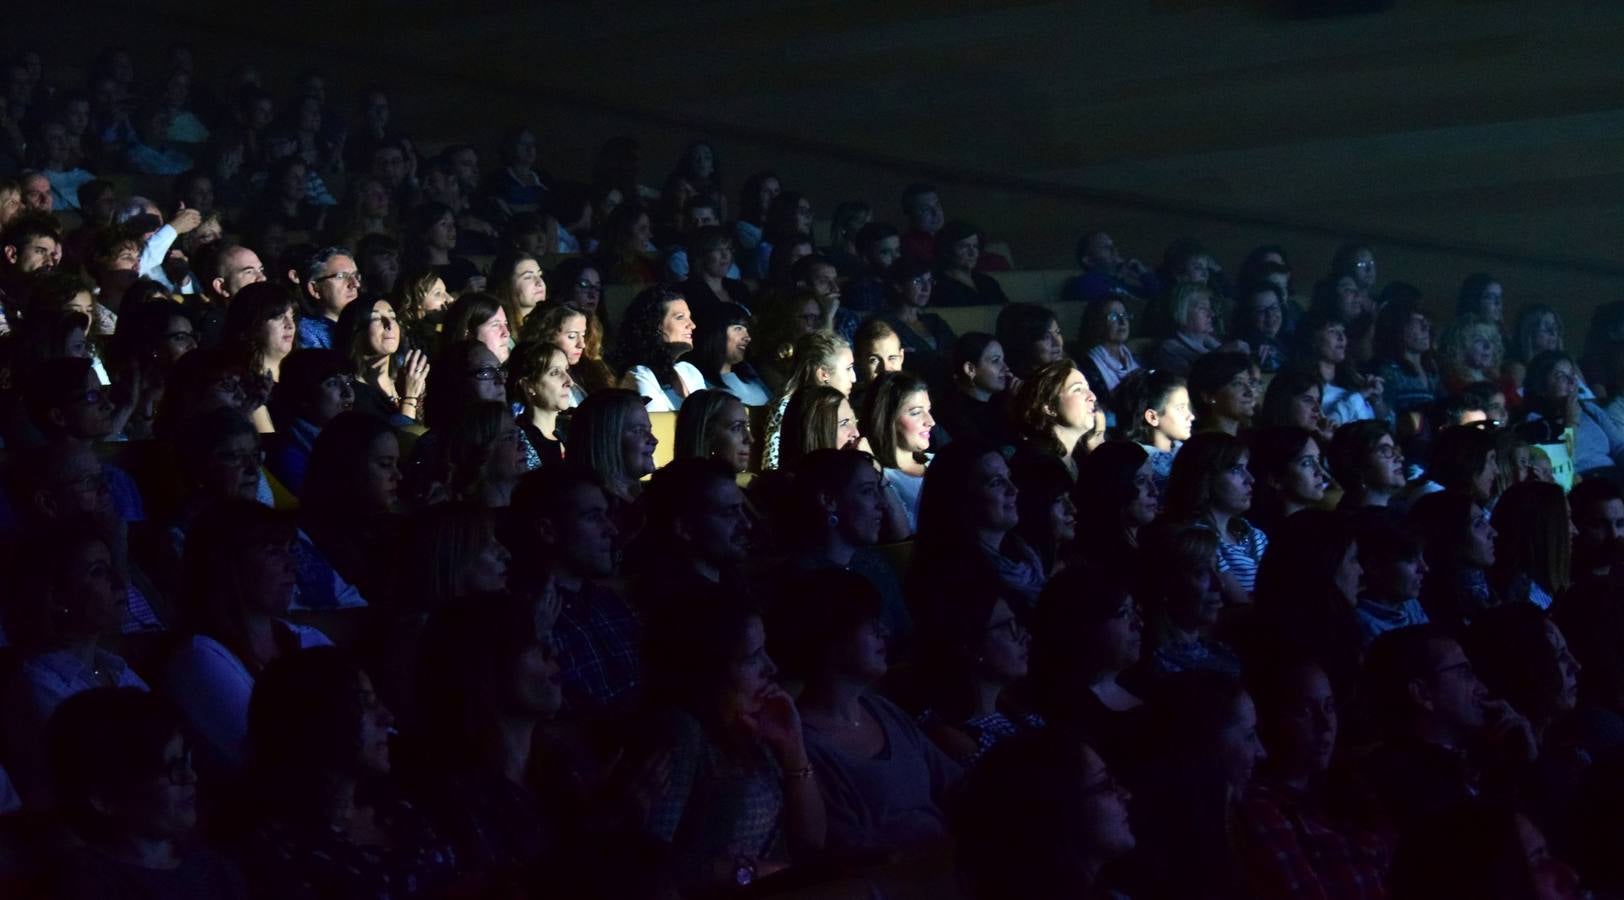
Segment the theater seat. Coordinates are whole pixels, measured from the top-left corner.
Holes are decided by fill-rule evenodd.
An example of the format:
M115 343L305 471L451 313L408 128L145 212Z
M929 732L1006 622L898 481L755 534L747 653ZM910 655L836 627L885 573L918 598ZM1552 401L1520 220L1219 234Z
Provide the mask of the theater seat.
M653 432L658 442L654 455L655 468L660 468L671 462L674 457L677 412L650 412L649 416Z

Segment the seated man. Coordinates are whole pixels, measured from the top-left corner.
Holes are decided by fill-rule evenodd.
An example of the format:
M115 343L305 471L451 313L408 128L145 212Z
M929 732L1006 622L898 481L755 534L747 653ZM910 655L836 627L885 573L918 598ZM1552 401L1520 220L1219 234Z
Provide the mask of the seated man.
M848 309L861 314L880 312L887 308L890 296L887 276L890 270L901 257L901 236L895 227L883 222L870 222L860 229L855 239L856 248L865 268L864 273L850 280L842 294L842 303Z
M1539 753L1531 724L1503 700L1491 699L1460 644L1444 629L1432 624L1404 627L1382 634L1373 642L1366 660L1367 694L1370 706L1384 717L1384 740L1369 757L1362 773L1366 786L1400 831L1437 815L1471 796L1508 794Z
M580 715L627 708L638 692L642 622L623 598L603 582L617 575L617 532L608 515L608 503L598 478L582 466L548 465L523 477L512 496L508 531L502 536L515 551L511 585L518 592L543 590L549 579L561 602L553 633L566 709Z
M263 262L254 250L228 240L221 240L202 245L194 255L193 266L196 290L185 297L186 307L192 311L197 327L200 347L211 348L218 346L225 320L225 309L231 298L248 285L268 280Z
M673 284L687 280L690 270L687 243L700 228L720 226L720 218L714 199L701 194L690 199L686 205L681 220L680 241L669 250L665 262L665 270ZM732 280L743 279L738 266L735 262L729 268L726 278Z
M304 305L318 313L301 315L298 320L298 347L332 349L332 328L344 308L358 297L361 279L357 265L346 248L333 246L320 250L309 259L302 268L300 282L305 293Z
M25 212L13 217L0 234L0 334L9 334L11 321L19 316L27 299L27 283L31 276L53 269L61 259L60 231L54 218L47 213Z
M1076 258L1082 274L1066 282L1062 298L1069 301L1097 301L1115 297L1120 299L1130 297L1148 301L1162 294L1162 286L1155 273L1137 259L1125 260L1111 236L1103 231L1094 231L1085 235L1076 246Z

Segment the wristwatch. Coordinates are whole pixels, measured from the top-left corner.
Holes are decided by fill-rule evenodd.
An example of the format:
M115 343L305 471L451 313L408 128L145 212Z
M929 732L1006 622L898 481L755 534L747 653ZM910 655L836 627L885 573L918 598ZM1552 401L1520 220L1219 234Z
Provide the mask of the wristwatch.
M738 857L736 861L733 876L733 880L736 885L742 887L751 885L754 881L757 874L755 861L747 857Z

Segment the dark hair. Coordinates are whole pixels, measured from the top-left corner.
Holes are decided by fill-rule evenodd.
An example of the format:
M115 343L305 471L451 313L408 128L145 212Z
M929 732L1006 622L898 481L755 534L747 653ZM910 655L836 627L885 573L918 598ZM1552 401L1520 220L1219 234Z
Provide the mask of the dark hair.
M1473 618L1464 635L1464 648L1472 662L1475 673L1492 695L1505 700L1539 729L1561 713L1563 684L1562 662L1547 638L1545 625L1551 620L1545 611L1530 603L1513 603L1483 611Z
M1077 508L1077 547L1085 557L1102 561L1127 562L1133 555L1124 530L1123 509L1137 498L1139 490L1135 483L1136 475L1150 457L1138 443L1127 440L1109 440L1078 460L1077 480L1071 496Z
M1381 308L1376 317L1373 347L1375 359L1391 362L1408 375L1437 374L1437 365L1430 350L1422 354L1420 371L1415 371L1407 360L1404 334L1413 315L1420 315L1430 319L1420 303L1419 297L1411 298L1397 298L1389 301Z
M780 430L779 467L785 469L793 467L797 461L806 455L822 449L836 449L839 424L838 406L848 398L836 389L825 385L803 387L791 395L785 407Z
M1011 477L1018 488L1017 500L1018 518L1016 533L1036 551L1047 572L1052 567L1059 549L1052 526L1051 507L1062 497L1070 497L1076 486L1071 473L1058 458L1026 453L1011 460Z
M1317 375L1287 368L1276 375L1266 390L1262 406L1254 419L1254 426L1282 426L1292 424L1289 418L1289 408L1297 398L1310 391L1318 391L1323 397L1323 385Z
M1364 698L1366 707L1381 716L1387 738L1394 739L1403 738L1415 719L1416 711L1409 689L1411 681L1430 679L1434 673L1434 643L1442 641L1454 641L1455 637L1440 624L1421 624L1394 629L1378 635L1368 648L1365 663Z
M1212 497L1212 480L1224 470L1239 463L1248 448L1240 439L1227 433L1214 431L1197 434L1184 444L1175 458L1164 496L1163 515L1170 522L1198 521L1206 518Z
M175 318L185 319L196 330L196 321L188 308L169 299L136 299L135 291L147 280L143 279L132 285L120 307L118 321L107 349L109 360L115 367L126 370L142 367L150 374L168 338L170 321Z
M1545 395L1547 381L1551 373L1560 363L1565 362L1574 365L1572 357L1560 350L1540 352L1528 360L1523 386L1523 392L1530 406L1539 407L1545 405L1547 399Z
M1548 895L1538 887L1517 822L1520 812L1503 802L1473 797L1439 813L1404 834L1394 854L1391 878L1392 900L1425 900L1446 896L1478 898L1482 900L1529 900Z
M323 427L312 448L301 498L303 512L316 519L351 521L370 513L364 493L372 443L380 437L394 433L388 422L361 412L350 411L336 416Z
M1198 357L1191 366L1187 380L1193 410L1199 418L1205 420L1210 416L1211 404L1203 401L1213 398L1237 376L1250 370L1254 363L1246 354L1235 352L1211 352Z
M456 770L468 765L485 767L501 742L501 727L514 674L524 653L541 641L536 629L536 601L503 593L473 595L433 613L422 633L416 675L416 695L431 756L438 764ZM565 467L551 467L533 474L538 475Z
M297 419L302 418L301 413L325 381L335 375L350 377L351 368L344 356L335 350L315 348L295 349L283 362L280 369L280 378L272 398L271 410L278 429L285 430Z
M423 422L429 429L450 428L466 405L478 401L470 384L469 361L476 353L489 351L481 342L469 339L455 341L447 341L433 361L428 375L423 402Z
M992 334L978 331L970 331L959 336L955 341L952 353L952 368L953 376L956 381L963 379L963 367L967 365L978 366L988 347L997 340Z
M781 181L775 173L770 171L756 171L746 178L740 190L740 202L737 214L739 220L760 226L764 224L767 210L760 205L760 194L767 180Z
M39 361L28 369L17 373L20 382L22 404L32 422L43 434L50 435L60 430L48 420L50 412L72 406L85 396L86 386L94 372L92 360L80 357L58 357Z
M671 287L657 286L642 290L625 310L616 345L616 367L625 372L637 366L647 366L662 387L674 386L678 380L674 365L678 356L688 349L688 345L667 343L664 338L662 328L668 305L686 299L681 292Z
M369 384L373 378L368 358L372 352L367 345L370 327L370 320L378 303L383 303L396 318L395 327L402 337L400 350L407 350L405 334L401 331L397 308L392 299L381 296L359 298L348 304L341 313L332 331L332 348L346 356L348 373ZM390 354L385 363L387 376L392 382L397 372L396 355Z
M1338 697L1346 701L1352 697L1359 670L1360 627L1354 608L1356 597L1342 595L1335 583L1336 572L1355 545L1356 536L1351 520L1337 513L1319 509L1304 509L1290 516L1276 530L1259 568L1255 591L1257 616L1268 655L1279 658L1288 650L1309 655L1324 669Z
M644 634L641 680L648 705L655 710L681 709L714 727L719 695L728 685L729 671L751 620L761 618L761 611L743 597L723 593L694 603L674 604L651 616Z
M861 414L862 432L868 440L876 458L884 468L896 468L898 449L895 433L895 423L906 399L916 393L927 391L925 381L905 371L883 373L872 382L864 394Z
M882 598L872 582L859 574L831 567L799 575L786 589L773 608L769 631L771 653L787 678L806 680L817 676L828 663L832 651L865 624L878 621L882 618Z
M1269 426L1252 430L1248 440L1251 451L1248 466L1256 482L1251 510L1247 517L1267 530L1281 524L1284 513L1284 498L1279 490L1270 484L1270 479L1284 474L1285 469L1296 459L1310 440L1319 448L1318 436L1308 430L1291 426Z
M177 711L161 697L142 688L94 688L66 698L51 716L45 731L45 758L49 761L53 798L65 819L82 838L95 843L114 839L129 825L103 812L99 801L103 796L123 794L143 782L165 773L164 747L183 734L183 722Z
M1496 450L1497 441L1493 431L1469 425L1451 425L1440 428L1432 442L1426 477L1448 489L1470 492L1473 481L1487 464L1488 456Z
M916 548L923 551L951 548L967 549L975 547L976 537L972 490L977 465L988 456L994 456L1003 461L1003 454L996 445L974 438L963 438L954 441L936 455L926 473L919 500ZM1012 533L1011 538L1019 542L1019 537Z
M265 359L268 349L263 340L263 325L279 318L295 308L295 300L289 288L267 281L248 285L234 295L227 306L221 336L221 348L232 354L251 374L257 375L265 369Z
M1444 626L1459 627L1476 612L1499 603L1491 585L1485 595L1474 595L1463 576L1468 567L1463 554L1471 538L1472 512L1479 502L1463 492L1445 490L1425 495L1416 501L1409 514L1408 523L1423 540L1423 554L1428 570L1423 582L1420 600L1430 620Z
M360 760L363 717L369 714L361 696L362 669L337 647L323 646L299 650L271 661L258 676L249 704L247 718L251 778L261 815L304 823L321 822L336 779L356 779L365 774Z
M292 517L249 500L232 499L215 502L200 515L188 529L184 554L185 585L184 604L188 626L196 633L212 637L232 651L252 672L259 664L251 646L247 629L249 595L253 588L244 581L245 559L254 550L268 546L286 546L294 540L297 528Z
M1468 275L1463 281L1457 295L1456 316L1475 315L1481 316L1483 314L1481 306L1482 296L1489 285L1499 283L1498 279L1486 272L1479 272Z
M689 359L703 375L708 386L714 388L722 388L721 368L726 362L730 329L734 326L743 326L748 330L752 322L750 311L735 303L720 303L706 307L703 319L697 322L692 351L688 355ZM732 371L743 381L759 380L755 371L747 359L732 367Z
M111 548L98 523L86 515L76 515L61 521L33 522L16 549L16 561L28 564L15 566L4 580L11 591L4 613L5 634L13 646L28 654L56 649L60 641L74 636L63 633L83 618L81 603L63 593L68 568L76 563L79 551L96 543ZM29 465L29 475L39 473L45 467ZM28 478L30 489L41 487L38 479ZM39 450L42 456L51 451Z
M1011 303L1004 306L998 314L995 326L995 335L1004 348L1007 362L1016 375L1023 378L1029 375L1035 364L1031 348L1034 343L1045 336L1051 323L1057 321L1055 314L1046 307L1028 303Z
M463 293L447 307L442 327L442 345L473 339L477 329L495 317L502 308L501 302L494 295L484 292Z
M1377 420L1360 420L1339 426L1335 431L1329 446L1326 450L1326 459L1333 478L1349 493L1357 498L1362 497L1365 490L1361 474L1367 456L1375 451L1383 437L1389 437L1391 433L1384 422Z
M901 236L899 230L889 223L878 221L871 221L858 230L855 240L856 248L860 257L866 257L871 249L880 242L888 238Z
M1495 567L1503 587L1526 579L1545 591L1553 599L1565 593L1572 583L1572 523L1567 498L1560 485L1531 480L1510 485L1500 496L1494 506L1491 521L1497 534Z
M949 221L942 226L935 235L933 244L935 268L942 270L955 262L956 244L971 237L977 238L984 251L986 243L986 233L972 223L961 221Z
M1153 430L1144 418L1144 412L1150 410L1160 413L1168 405L1174 390L1187 387L1186 378L1170 370L1141 368L1130 373L1120 381L1111 397L1113 411L1116 417L1116 429L1124 439L1141 443L1151 443Z
M628 412L645 408L645 400L633 391L611 388L591 393L571 417L566 449L572 459L583 464L609 484L615 484L628 476L621 448L621 440Z
M0 247L13 247L19 250L30 241L40 237L49 238L60 243L61 239L60 229L54 216L31 209L25 209L16 214L0 233Z
M874 472L874 460L869 454L852 448L821 448L811 450L791 463L780 467L791 474L792 480L782 510L783 528L792 541L798 540L807 546L820 541L826 532L827 516L821 497L838 495L845 491L859 472L865 471Z
M1351 362L1354 324L1347 321L1336 312L1319 309L1310 309L1297 323L1293 338L1292 368L1324 382L1320 375L1320 334L1327 329L1340 326L1349 334L1347 355L1341 363L1336 364L1335 371L1329 383L1348 389L1360 389L1366 381L1354 368Z
M1089 681L1102 667L1098 658L1097 629L1116 615L1122 604L1134 594L1129 574L1118 567L1086 564L1064 568L1049 581L1039 598L1032 621L1031 676L1036 699L1046 718L1059 723L1076 722L1082 705L1077 698L1089 691Z

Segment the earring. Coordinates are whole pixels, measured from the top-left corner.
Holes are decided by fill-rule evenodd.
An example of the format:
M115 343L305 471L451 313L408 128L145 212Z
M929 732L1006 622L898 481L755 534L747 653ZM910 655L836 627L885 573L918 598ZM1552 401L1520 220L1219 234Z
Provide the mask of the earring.
M837 527L840 523L840 519L838 515L834 513L830 513L827 518L827 522L830 527Z

